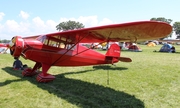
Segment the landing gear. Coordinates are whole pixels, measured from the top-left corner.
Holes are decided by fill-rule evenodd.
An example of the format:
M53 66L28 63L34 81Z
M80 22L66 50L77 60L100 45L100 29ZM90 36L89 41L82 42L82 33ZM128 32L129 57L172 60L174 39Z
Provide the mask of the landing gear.
M37 75L35 74L39 74L38 73L37 69L38 71L41 66L41 65L42 64L37 62L33 68L34 69L28 68L24 69L24 71L22 73L23 76L28 76L26 77Z
M42 73L38 74L36 78L37 81L40 82L49 82L54 80L55 78L56 77L52 75L47 73L47 72L51 66L46 64L43 64L42 62Z
M35 75L39 73L35 71L31 71L33 70L31 68L27 68L23 70L22 75L23 76L25 76L30 77Z
M45 83L48 82L53 81L55 78L56 77L52 75L47 73L47 72L51 66L49 65L37 62L36 61L35 67L34 65L33 69L29 68L25 69L22 73L23 76L33 76L37 74L39 75L36 76L36 80L39 82ZM40 73L36 70L39 70L42 66L42 73Z
M55 78L55 76L49 74L43 75L45 74L41 73L37 75L36 80L39 82L43 82L44 83L53 81Z

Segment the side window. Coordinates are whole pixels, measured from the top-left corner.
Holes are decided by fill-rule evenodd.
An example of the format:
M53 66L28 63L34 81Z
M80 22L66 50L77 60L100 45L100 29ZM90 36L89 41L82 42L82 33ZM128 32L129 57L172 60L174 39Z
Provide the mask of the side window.
M49 40L49 44L47 45L51 46L56 47L56 42L52 40Z
M58 36L48 37L45 35L40 37L36 40L38 40L44 44L45 45L58 48L61 48L73 50L77 47L75 46L73 46L75 45L70 42L73 40L69 39L65 38L67 37L62 37Z
M71 45L70 44L66 44L66 49L70 49L71 47Z
M73 45L75 44L67 44L66 47L66 49L70 49L73 50L77 47ZM72 47L73 47L73 48L72 49Z
M43 36L37 39L42 42L43 44L46 39L46 36Z
M46 38L43 43L43 44L48 45L48 40Z
M59 46L59 48L65 48L65 44L61 42Z
M44 45L48 45L48 41L49 42L46 36L44 35L45 36L38 37L37 40L38 40L44 44Z

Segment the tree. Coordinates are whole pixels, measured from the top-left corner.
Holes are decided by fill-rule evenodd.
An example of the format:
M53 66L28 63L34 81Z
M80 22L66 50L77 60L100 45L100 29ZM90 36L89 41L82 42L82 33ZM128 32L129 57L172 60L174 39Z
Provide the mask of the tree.
M154 21L158 21L165 22L169 24L173 21L171 19L167 19L163 17L159 17L157 18L152 18L149 20Z
M0 40L0 43L9 43L11 41L9 40L3 39L5 40Z
M170 19L167 19L163 17L160 17L156 18L151 18L150 21L158 21L165 22L169 24L172 24L170 23L174 20ZM171 37L172 35L172 33L167 36L167 37ZM160 38L160 40L163 40L165 38Z
M86 27L81 23L80 22L70 21L70 20L68 21L59 23L56 27L56 30L60 31L64 31L78 29Z
M173 27L173 29L177 37L177 39L180 39L180 22L174 22Z

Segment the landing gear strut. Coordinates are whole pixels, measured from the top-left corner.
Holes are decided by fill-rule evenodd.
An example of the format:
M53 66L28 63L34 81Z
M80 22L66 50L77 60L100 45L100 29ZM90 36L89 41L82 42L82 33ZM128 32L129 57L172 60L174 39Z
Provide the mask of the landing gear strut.
M37 74L39 75L36 76L36 80L39 82L43 82L44 83L52 81L55 79L55 76L52 75L47 73L47 72L51 66L46 64L43 64L42 62L42 64L38 62L36 62L35 67L34 65L33 69L28 68L23 71L22 74L24 76L33 76ZM37 70L39 70L42 66L42 73L40 73L38 74Z
M43 75L45 74L41 73L37 75L36 80L39 82L43 82L44 83L53 81L55 78L55 76L49 74Z
M22 75L23 76L25 76L30 77L35 75L39 73L35 71L34 72L31 68L27 68L23 70Z
M55 78L56 77L52 75L47 73L47 72L51 66L46 64L42 64L42 73L38 74L36 78L37 81L40 82L49 82L54 80Z
M33 68L34 69L28 68L24 69L24 71L22 73L23 76L27 76L27 77L36 75L37 73L38 75L38 71L37 70L41 67L41 63L39 63L37 62Z

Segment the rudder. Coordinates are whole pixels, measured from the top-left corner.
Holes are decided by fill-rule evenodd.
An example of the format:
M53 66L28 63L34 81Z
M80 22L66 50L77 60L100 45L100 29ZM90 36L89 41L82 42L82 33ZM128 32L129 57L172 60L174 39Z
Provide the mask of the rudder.
M106 56L116 57L120 57L120 49L119 45L115 44L112 44L106 53Z

